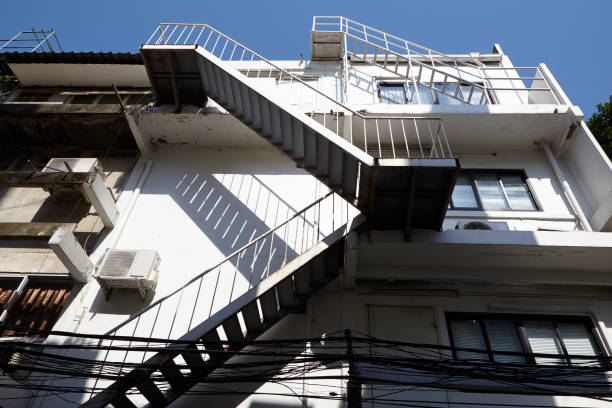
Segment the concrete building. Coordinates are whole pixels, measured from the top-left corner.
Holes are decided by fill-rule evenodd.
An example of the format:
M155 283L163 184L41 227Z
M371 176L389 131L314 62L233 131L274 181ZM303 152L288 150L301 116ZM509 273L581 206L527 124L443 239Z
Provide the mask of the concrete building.
M608 372L612 347L612 166L584 123L582 111L570 101L546 66L515 67L497 43L490 53L442 54L343 17L314 17L310 60L270 61L207 25L161 24L137 53L4 52L3 59L20 84L0 102L0 273L2 407L110 406L323 407L609 406L612 393Z

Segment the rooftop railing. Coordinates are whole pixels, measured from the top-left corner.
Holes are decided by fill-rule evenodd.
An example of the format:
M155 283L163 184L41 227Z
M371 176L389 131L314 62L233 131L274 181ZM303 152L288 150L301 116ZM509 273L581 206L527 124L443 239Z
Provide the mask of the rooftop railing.
M406 40L341 16L315 16L313 20L312 31L341 32L343 36L344 51L352 58L368 63L377 64L403 78L429 85L436 91L444 93L445 83L465 83L470 85L469 92L462 93L461 87L453 88L454 95L449 96L468 104L502 104L507 100L517 101L522 104L535 103L560 103L550 83L540 67L495 67L487 66L474 57L472 61L445 54ZM473 98L475 90L479 98Z
M55 52L54 46L51 39L54 39L59 51L63 52L63 50L56 35L56 31L52 29L46 30L35 30L33 29L29 31L22 31L18 33L10 39L0 39L0 52L13 51L38 52Z

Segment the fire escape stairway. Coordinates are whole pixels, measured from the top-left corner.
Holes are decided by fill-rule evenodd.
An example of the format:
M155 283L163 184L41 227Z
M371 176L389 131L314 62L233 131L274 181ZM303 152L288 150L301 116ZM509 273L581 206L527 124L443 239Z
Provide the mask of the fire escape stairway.
M112 331L115 336L126 333L155 332L163 319L169 321L169 316L159 311L179 301L173 316L191 316L187 332L168 336L176 341L167 345L164 350L154 354L136 350L139 340L124 342L135 349L122 355L106 356L102 363L109 364L119 361L136 362L135 367L112 382L107 379L105 384L96 383L95 388L105 388L80 406L87 407L106 407L110 404L115 408L132 408L148 403L152 407L166 407L226 362L244 347L243 341L255 339L289 313L304 313L307 299L342 273L344 262L344 236L363 221L363 216L336 194L329 193L288 220L249 243L216 266L207 270L177 290L149 306ZM211 297L209 289L202 279L219 269L215 291L221 291L223 277L233 277L232 289L236 284L236 270L245 268L251 270L251 276L264 276L238 296L231 296L225 306L198 321L193 316L204 308L201 304ZM284 259L274 267L274 251L284 249ZM193 294L198 287L194 301L186 301L189 290ZM134 391L143 395L134 401ZM190 345L176 344L183 340ZM293 256L287 256L288 251L293 251ZM117 345L119 341L104 344ZM223 265L229 266L223 273ZM295 234L295 240L289 238Z
M178 41L178 45L173 45L169 33L173 26L178 26L178 31L198 32L200 25L167 25L171 29L159 27L164 40L150 41L140 49L158 104L175 104L178 113L184 104L202 106L210 98L305 169L366 214L370 228L408 230L412 228L440 229L459 168L458 161L452 157L445 135L431 134L428 138L431 151L439 155L434 158L426 153L418 158L410 155L410 147L405 132L401 143L405 145L404 156L399 158L400 118L393 117L380 119L385 129L395 129L395 133L387 143L393 149L393 155L387 154L372 129L377 118L363 116L308 85L292 74L206 25L201 25L202 29L198 38L208 38L204 45L190 44L192 40ZM244 71L250 69L249 63L255 67L251 71L279 73L301 87L295 92L312 92L314 98L323 99L325 110L307 111L276 94L274 87L263 85ZM344 132L333 130L320 119L326 115L335 116L338 122L344 117ZM422 118L411 118L401 123L402 129L413 129ZM422 137L426 128L440 132L441 122L432 125L419 122ZM248 55L237 62L236 55ZM425 152L419 143L417 150ZM446 155L439 154L448 150Z

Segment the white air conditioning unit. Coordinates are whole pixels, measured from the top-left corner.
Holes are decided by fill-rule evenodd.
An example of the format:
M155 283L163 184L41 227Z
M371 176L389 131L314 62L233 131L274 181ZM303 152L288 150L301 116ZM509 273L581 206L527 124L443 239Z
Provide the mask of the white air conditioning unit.
M502 222L480 221L459 221L457 224L456 229L461 230L488 230L505 231L509 231L509 227L507 222Z
M113 288L129 288L138 290L143 300L146 298L147 293L155 288L158 277L158 268L160 261L160 257L157 251L149 250L118 250L114 249L107 251L95 276L103 290L107 300L109 298Z

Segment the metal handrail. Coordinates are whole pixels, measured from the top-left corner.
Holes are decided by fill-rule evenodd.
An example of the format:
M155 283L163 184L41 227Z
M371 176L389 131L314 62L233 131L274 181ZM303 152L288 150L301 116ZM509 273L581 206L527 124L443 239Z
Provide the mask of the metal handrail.
M495 103L491 98L495 92L511 91L516 92L524 92L541 91L550 93L556 103L560 103L550 83L546 80L539 67L489 67L471 63L431 49L344 17L340 16L314 16L313 20L312 31L342 32L345 37L345 51L350 53L347 41L348 38L362 43L377 50L383 50L405 60L410 64L414 63L421 66L436 70L443 75L451 77L458 82L468 82L470 86L484 90L483 95L488 103ZM517 71L530 70L536 71L536 75L528 77L514 77L507 75L503 77L490 77L484 74L489 70L500 70L514 75L518 75ZM528 87L524 83L523 87L514 87L514 81L541 81L546 85L542 87ZM496 80L510 81L512 87L495 87L489 82ZM440 70L440 68L454 70L457 75L452 75ZM431 67L415 58L416 56L430 61ZM475 78L472 82L461 76L466 74L468 78ZM355 56L367 62L371 62L366 57L362 58ZM401 52L393 51L392 47L397 47ZM443 60L450 60L453 64L448 64ZM466 102L464 98L454 98L461 101ZM442 60L435 60L433 56L440 57ZM477 72L465 71L464 67ZM324 27L331 27L331 30L325 30ZM467 103L472 102L468 99Z
M191 284L202 278L207 274L217 269L222 265L246 250L256 243L265 239L272 234L292 221L304 215L305 212L318 205L323 201L335 193L332 190L325 195L312 203L286 220L269 230L256 237L240 248L233 252L218 263L202 272L191 279L178 288L144 308L106 333L106 335L111 335L121 328L125 326L145 313L184 289Z
M130 344L135 337L173 340L185 335L200 324L221 311L236 299L245 294L288 264L314 247L320 242L342 228L346 228L357 214L343 198L334 192L329 192L283 222L252 240L213 266L200 273L176 289L141 310L110 330L98 344L103 345L108 342L108 347L100 365L100 370L93 389L96 389L105 365L109 361L121 366L119 375L134 362L142 364L148 355L147 351L127 349L123 352L112 351L113 342ZM246 287L237 280L238 273L244 272L244 267L239 270L241 260L251 272ZM212 292L203 289L204 279L213 271L219 271L215 280L207 283L213 283ZM231 281L231 290L228 297L219 287L221 280L221 287ZM170 323L169 329L158 321L159 316L164 316L163 322ZM233 277L229 272L225 266L230 266L233 271ZM170 309L159 313L168 303ZM161 330L168 334L159 335ZM210 309L206 306L210 299Z
M419 117L400 115L378 115L374 117L362 113L353 109L309 84L293 73L283 68L254 51L229 37L207 24L165 23L161 23L153 32L144 45L152 46L196 45L223 61L234 62L246 61L250 62L259 61L278 71L282 76L290 78L291 83L298 83L316 95L331 103L334 108L330 114L327 109L320 114L315 113L314 108L309 117L322 122L325 126L329 115L334 116L336 120L336 129L327 128L366 152L377 152L380 158L385 155L382 145L391 145L391 157L396 158L401 156L411 158L408 138L413 135L418 147L417 152L421 153L420 158L452 158L452 152L440 117ZM403 132L399 135L390 134L385 140L380 139L386 137L378 132L375 140L367 140L367 133L363 138L363 146L352 134L354 116L362 121L364 130L370 121L379 120L387 120L391 134L393 127L392 122L400 128L400 121L412 121L416 130L411 133ZM341 114L350 113L349 135L342 135L339 124ZM429 135L428 141L431 145L430 156L426 157L425 152L427 148L422 145L426 139L420 137L417 122L421 123L421 131ZM238 70L238 73L249 78L249 72L256 71L261 72L262 68L254 68L248 70L246 75ZM396 145L397 141L405 141L404 145ZM268 77L272 74L268 67ZM402 128L407 128L401 123ZM436 133L431 129L437 129Z
M51 44L51 38L54 38L60 51L63 52L63 50L54 29L44 30L46 29L36 30L32 29L31 31L21 31L9 39L0 39L0 43L4 42L4 44L0 45L0 51L13 50L28 50L28 52L39 52L42 46L45 44L49 52L55 52ZM14 43L34 43L33 45L27 46L23 46L11 45ZM21 36L27 36L25 35L32 34L32 38L24 38ZM39 37L40 34L43 37Z

